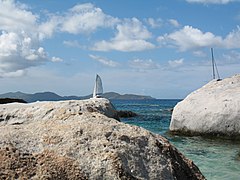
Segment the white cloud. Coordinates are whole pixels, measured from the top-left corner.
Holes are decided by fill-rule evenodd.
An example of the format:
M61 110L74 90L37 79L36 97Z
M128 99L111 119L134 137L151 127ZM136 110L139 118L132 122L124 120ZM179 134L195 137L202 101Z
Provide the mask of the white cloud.
M17 34L13 32L8 33L6 32L2 32L0 36L0 72L3 74L7 75L8 73L13 74L24 74L22 73L18 73L32 66L34 66L38 65L42 63L48 59L47 55L45 51L42 47L38 47L32 38L25 33L23 31L21 34Z
M26 69L33 66L37 66L42 64L50 59L45 51L43 47L40 46L41 39L39 39L40 36L38 20L38 16L33 14L26 5L16 2L12 0L7 1L3 0L0 0L0 65L0 77L6 77L22 75L24 74Z
M47 56L43 48L38 46L34 39L24 32L22 32L19 34L12 32L7 33L9 32L2 31L2 33L0 35L0 60L1 60L6 59L4 58L11 59L11 56L15 57L15 58L19 56L19 57L27 60L32 61L39 59L45 59L48 57Z
M42 23L39 27L40 35L40 39L48 38L52 36L55 31L62 32L66 32L72 34L88 34L92 33L98 29L101 28L107 28L112 27L121 20L117 19L119 18L115 18L109 15L107 15L99 8L95 6L91 3L86 3L84 4L80 4L76 5L63 14L50 14L47 21Z
M62 62L63 60L61 58L53 56L51 59L52 62Z
M179 27L180 25L178 21L174 19L170 19L168 20L171 25L175 27Z
M178 31L174 32L170 34L166 34L163 36L159 36L158 39L157 39L161 46L166 46L175 47L179 49L181 51L194 50L196 51L201 48L210 47L219 47L229 49L240 48L240 27L237 27L237 29L229 33L225 38L218 36L217 36L210 32L205 33L198 29L190 26L184 26L183 28Z
M157 19L151 18L149 18L145 20L152 28L158 28L162 26L163 22L163 20L159 18Z
M144 40L131 40L113 41L107 42L109 41L101 41L94 44L93 50L100 51L107 51L114 50L126 52L137 51L141 51L149 49L153 49L155 46L151 43Z
M93 50L100 51L104 51L115 50L127 52L134 51L140 51L148 49L152 49L156 47L151 43L145 40L151 38L151 34L143 24L136 18L131 18L133 19L126 19L122 24L118 24L116 28L117 28L117 32L114 38L113 38L109 41L105 41L105 40L95 43Z
M158 42L159 40L160 44L165 45L167 44L172 45L176 47L181 51L184 51L192 49L197 49L203 47L211 47L220 46L222 43L222 38L218 36L216 36L210 32L203 33L203 32L198 29L194 28L190 26L184 26L182 29L173 33L158 37Z
M239 2L239 0L185 0L188 2L192 3L196 3L211 4L227 4L231 2Z
M0 30L11 31L30 31L35 29L36 27L37 16L33 14L25 8L27 7L25 6L24 6L20 4L19 3L17 7L16 3L12 0L7 0L9 1L4 0L0 0Z
M181 59L173 60L168 61L168 63L171 67L175 68L180 66L183 65L184 61L184 60L182 57Z
M38 28L39 34L39 39L42 40L46 39L47 38L51 38L54 33L58 28L58 27L61 22L61 18L60 18L56 16L52 15L49 19L49 20L40 24Z
M116 19L118 18L112 18L114 17L104 14L103 11L99 8L95 7L94 5L90 3L85 3L87 4L81 4L77 5L70 9L68 13L62 18L63 20L60 28L61 30L62 31L74 34L95 32L94 31L98 28L105 27L111 27L120 20Z
M240 28L238 25L237 29L229 33L223 41L224 47L225 47L229 49L236 48L240 48Z
M136 18L131 18L133 19L127 19L122 23L124 24L118 24L117 27L118 32L115 38L115 40L121 40L119 41L126 39L147 39L151 38L151 34L143 24Z
M156 63L151 59L145 60L139 59L135 59L133 60L132 60L129 62L130 66L131 67L135 69L142 70L148 70L157 69L161 66L160 65Z
M102 57L93 55L90 54L89 57L92 58L92 59L97 61L106 66L112 67L116 67L119 66L119 63L116 62Z

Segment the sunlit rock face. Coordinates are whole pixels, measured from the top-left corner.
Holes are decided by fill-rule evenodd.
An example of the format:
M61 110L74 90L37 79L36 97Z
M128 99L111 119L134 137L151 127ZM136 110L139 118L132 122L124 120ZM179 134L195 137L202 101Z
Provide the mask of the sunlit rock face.
M204 179L204 177L192 161L186 158L164 138L159 135L156 135L142 128L125 124L113 119L116 115L115 109L107 99L100 98L88 99L90 100L78 101L39 102L28 104L13 103L13 104L0 105L0 172L0 179L8 178L13 179L192 179Z
M222 135L227 137L234 138L238 137L240 134L240 75L235 75L235 76L221 80L213 80L201 88L195 91L189 95L182 101L176 105L173 112L170 126L170 130L176 132L192 134Z

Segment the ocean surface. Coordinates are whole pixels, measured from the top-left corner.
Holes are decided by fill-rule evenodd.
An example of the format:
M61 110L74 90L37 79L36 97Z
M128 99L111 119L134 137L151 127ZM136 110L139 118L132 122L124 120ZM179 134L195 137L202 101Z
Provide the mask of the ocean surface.
M170 135L168 132L173 107L181 100L112 100L112 102L118 110L129 110L135 112L139 114L139 116L131 118L125 118L120 120L126 123L135 125L140 126L150 131L161 135L165 137L173 144L187 157L194 161L194 162L199 168L205 177L209 180L240 180L240 141L222 140L214 138L210 139L209 138L195 137L187 137L174 135Z

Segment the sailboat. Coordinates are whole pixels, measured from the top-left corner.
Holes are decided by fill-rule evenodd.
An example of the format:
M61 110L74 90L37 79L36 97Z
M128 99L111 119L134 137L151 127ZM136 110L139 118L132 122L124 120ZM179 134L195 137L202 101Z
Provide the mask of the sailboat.
M218 82L219 81L221 80L217 67L215 59L214 60L213 48L211 48L212 62L212 69L213 73L212 71L213 75L213 79L217 79ZM217 78L216 77L217 74Z
M103 93L103 90L102 81L99 75L97 73L94 87L93 94L93 98L100 98Z

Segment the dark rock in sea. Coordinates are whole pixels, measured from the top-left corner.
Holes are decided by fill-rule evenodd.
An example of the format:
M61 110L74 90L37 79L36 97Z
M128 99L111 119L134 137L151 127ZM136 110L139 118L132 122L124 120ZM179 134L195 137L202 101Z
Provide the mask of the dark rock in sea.
M240 161L240 151L237 153L236 160Z
M117 113L120 119L121 118L124 118L135 117L139 115L131 111L127 111L121 110L119 111L117 111Z
M173 112L173 108L171 108L166 110L170 111L168 112Z
M23 103L27 103L27 102L21 99L5 98L0 98L0 104L15 103L13 102Z
M5 105L0 105L0 147L0 179L118 179L142 179L193 180L205 179L196 165L182 154L163 137L152 133L140 127L130 125L119 122L113 118L116 112L114 108L108 100L103 98L96 98L87 100L77 101L39 102L27 104L23 104L17 103Z

